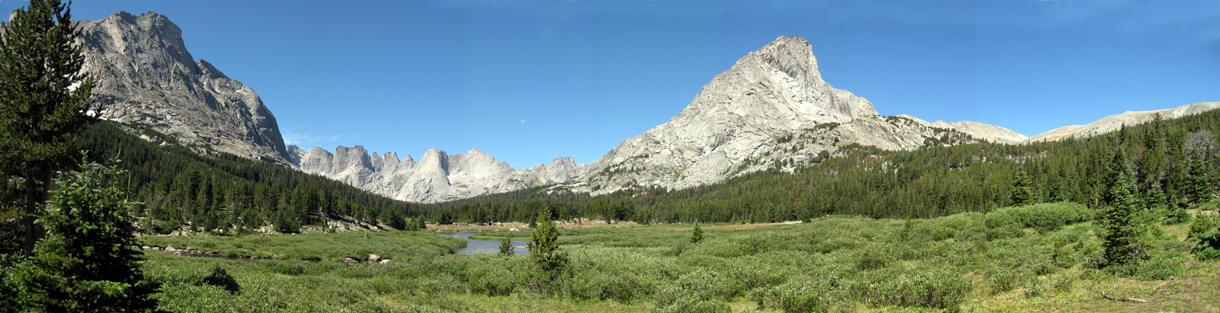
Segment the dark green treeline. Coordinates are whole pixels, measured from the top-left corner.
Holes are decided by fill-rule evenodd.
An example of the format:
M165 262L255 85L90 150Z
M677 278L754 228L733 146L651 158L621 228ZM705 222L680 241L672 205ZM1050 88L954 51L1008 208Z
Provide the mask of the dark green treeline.
M296 232L304 225L325 225L326 221L342 219L378 222L402 228L414 228L417 223L407 223L406 217L420 213L416 205L379 196L336 181L263 162L250 160L226 153L198 154L167 136L146 128L125 128L113 122L101 122L90 127L80 138L77 148L88 151L90 158L100 162L117 155L122 161L119 167L130 174L124 187L133 200L144 203L138 207L141 228L154 233L166 233L180 228L218 233L247 232L266 226L273 226L279 232ZM161 146L141 139L131 132L161 139L172 144Z

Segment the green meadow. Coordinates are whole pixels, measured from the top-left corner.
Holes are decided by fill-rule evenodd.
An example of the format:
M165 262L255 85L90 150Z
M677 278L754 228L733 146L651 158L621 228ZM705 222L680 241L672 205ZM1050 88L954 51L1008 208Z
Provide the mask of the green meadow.
M539 275L527 256L453 254L465 244L462 239L421 231L351 233L276 235L256 237L142 237L146 245L185 247L241 255L278 255L280 260L175 256L147 249L144 268L149 278L162 284L161 309L183 312L487 312L647 311L683 312L1002 311L1173 311L1206 312L1220 310L1219 263L1196 261L1191 253L1195 239L1187 239L1192 224L1158 225L1152 231L1148 260L1119 270L1101 268L1104 250L1092 220L1096 212L1076 204L1058 203L996 209L988 214L966 213L930 219L874 219L863 217L827 216L802 223L759 227L749 224L703 224L704 239L696 244L690 241L693 225L663 225L562 229L559 244L570 260L555 276ZM387 264L343 264L341 258L372 253L391 259ZM1101 295L1141 299L1144 303L1108 300ZM1214 220L1214 211L1192 211L1198 218Z

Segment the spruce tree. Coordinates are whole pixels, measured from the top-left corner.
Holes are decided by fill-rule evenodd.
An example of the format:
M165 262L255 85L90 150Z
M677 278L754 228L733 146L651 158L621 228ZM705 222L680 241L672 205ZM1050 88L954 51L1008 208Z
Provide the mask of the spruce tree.
M1198 204L1209 201L1211 197L1210 188L1203 163L1196 153L1191 153L1189 175L1187 185L1187 195L1191 204Z
M510 237L504 237L499 247L500 255L503 256L512 256L516 254L510 240Z
M529 245L531 253L529 257L531 262L535 263L541 270L549 272L557 270L567 264L567 254L558 250L559 246L557 240L559 235L556 225L551 219L551 215L549 210L543 210L537 220L537 226L532 234L531 244Z
M1125 170L1118 171L1118 175L1109 189L1109 204L1103 209L1100 222L1102 230L1105 252L1104 256L1108 266L1121 266L1141 260L1148 255L1147 232L1148 226L1140 215L1145 213L1138 196L1138 191L1130 163L1124 163Z
M25 232L23 250L26 256L30 256L41 231L34 221L40 214L39 207L47 201L54 171L70 157L70 150L81 132L97 119L87 112L99 112L103 109L89 100L91 90L94 85L92 77L81 72L84 58L81 48L75 44L80 32L71 21L70 8L58 0L31 0L28 6L13 12L10 22L3 25L0 43L0 167L6 175L18 178L20 192L24 194L23 211Z
M690 243L695 244L696 244L703 240L703 232L700 227L699 224L696 224L693 230L692 234L690 238Z
M113 167L103 167L90 163L80 165L86 172L67 175L51 193L50 211L38 220L46 229L46 237L37 243L33 257L11 269L6 269L4 284L15 291L15 303L25 311L72 312L142 312L155 310L157 301L148 297L160 288L157 284L146 281L140 268L142 251L135 248L139 243L132 234L137 230L132 224L133 218L128 214L131 203L125 200L124 192L115 186L115 180L122 172Z
M1025 170L1017 172L1012 192L1011 190L1010 204L1014 206L1022 206L1037 203L1037 191L1034 189L1032 180Z

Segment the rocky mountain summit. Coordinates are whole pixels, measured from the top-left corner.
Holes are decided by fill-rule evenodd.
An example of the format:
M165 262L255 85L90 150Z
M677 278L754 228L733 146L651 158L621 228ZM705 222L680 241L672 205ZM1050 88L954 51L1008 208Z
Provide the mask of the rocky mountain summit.
M605 193L634 186L658 186L670 188L684 188L717 182L741 174L776 167L792 170L795 163L805 162L853 143L891 150L908 150L927 146L959 144L986 140L1009 143L1025 139L1023 135L998 127L974 122L932 123L908 116L881 117L869 101L844 90L834 88L821 77L813 51L806 39L798 37L779 37L768 45L741 58L729 69L714 77L683 111L667 122L627 140L591 164L588 174L573 179L558 187L580 192Z
M228 77L207 61L194 59L187 50L181 36L182 30L163 15L151 12L136 16L123 11L101 20L77 22L82 32L79 38L86 58L83 69L94 75L97 82L93 94L95 101L108 106L101 114L102 118L151 128L173 137L185 146L210 147L214 150L288 166L287 152L275 118L252 88Z
M548 165L539 164L529 169L517 170L476 149L463 154L448 155L444 150L429 149L417 163L409 154L400 160L396 152L389 152L379 156L376 152L370 154L361 146L350 147L337 146L332 153L316 146L307 152L296 146L288 146L289 160L303 172L324 176L378 194L404 201L430 203L461 199L485 194L505 192L557 183L582 174L587 166L577 166L572 158L556 158Z
M477 150L455 155L431 148L417 163L409 154L402 159L392 152L380 157L359 147L336 147L334 155L319 147L307 151L289 145L289 160L303 171L332 178L372 192L411 202L438 202L559 183L552 189L601 194L632 187L655 186L670 188L684 188L717 182L737 175L777 167L792 171L796 166L838 153L846 146L869 146L890 150L903 150L984 141L1016 143L1026 139L1023 135L1000 127L973 122L929 122L907 115L884 117L878 114L870 102L847 91L834 88L821 77L810 45L803 37L781 37L766 46L741 58L733 67L713 78L686 108L669 121L624 142L593 163L577 165L569 158L559 158L546 165L540 164L529 169L517 170Z
M1220 102L1205 102L1189 104L1175 108L1146 111L1127 111L1121 114L1108 116L1086 125L1072 125L1060 127L1029 138L1023 142L1054 141L1069 138L1086 138L1120 130L1124 125L1133 126L1153 121L1158 116L1163 119L1173 119L1196 114L1220 108Z

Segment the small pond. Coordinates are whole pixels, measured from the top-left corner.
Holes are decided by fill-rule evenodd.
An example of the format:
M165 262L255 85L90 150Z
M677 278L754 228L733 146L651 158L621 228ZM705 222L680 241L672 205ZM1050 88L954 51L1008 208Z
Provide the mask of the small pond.
M477 232L459 232L455 233L438 233L442 235L453 236L463 238L468 240L467 246L458 250L457 253L464 254L487 253L499 253L499 248L501 241L497 240L475 240L469 239L470 236L477 235ZM528 255L529 253L526 247L528 241L510 241L514 248L514 252L518 255Z

